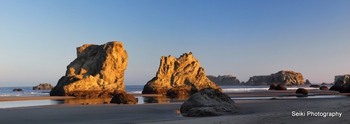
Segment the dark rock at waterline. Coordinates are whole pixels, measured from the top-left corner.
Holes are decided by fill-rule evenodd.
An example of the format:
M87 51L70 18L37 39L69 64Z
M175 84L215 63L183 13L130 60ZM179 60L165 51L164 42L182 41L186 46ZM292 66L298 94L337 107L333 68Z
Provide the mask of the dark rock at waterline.
M238 108L236 104L228 95L223 93L219 90L210 88L205 88L194 94L186 101L181 105L180 111L183 115L191 117L206 116L215 116L220 115L226 113L234 113L238 112Z
M136 104L138 103L138 99L136 98L132 95L125 92L118 92L120 93L115 93L113 96L113 97L110 102L110 103L123 104Z
M306 89L302 88L298 88L296 91L297 94L301 94L306 95L308 94L308 91Z
M309 87L320 88L320 85L313 84L315 85L309 85L311 86Z
M12 92L23 92L23 89L18 88L16 88L12 90L14 91Z
M318 89L323 90L328 90L330 89L326 86L322 86Z
M277 86L277 84L273 83L275 84L271 84L269 90L275 90Z
M282 84L271 84L269 90L287 90L287 88Z

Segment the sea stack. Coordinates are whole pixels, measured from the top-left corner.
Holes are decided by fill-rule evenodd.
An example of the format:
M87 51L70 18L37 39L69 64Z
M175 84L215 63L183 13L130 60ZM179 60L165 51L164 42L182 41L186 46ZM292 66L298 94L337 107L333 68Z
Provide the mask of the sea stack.
M173 97L188 95L195 93L202 89L206 88L210 88L217 89L221 91L221 88L207 78L204 70L201 66L198 60L193 56L192 52L188 53L185 53L178 58L171 56L162 56L160 59L160 64L156 76L152 79L145 85L143 89L142 94L162 94Z
M339 91L341 93L350 93L350 74L345 74L347 75L341 75L335 76L334 83L334 85L328 90L332 90Z
M301 73L296 72L289 70L283 70L273 74L269 75L257 76L250 77L250 79L245 83L248 85L270 85L275 83L280 84L287 85L285 86L298 85L305 85L304 79Z
M124 45L120 42L113 41L102 45L86 44L80 47L77 47L77 58L67 66L66 75L60 78L56 86L51 90L50 95L53 96L66 96L89 97L111 97L115 91L121 92L125 91L124 78L124 72L127 66L128 58L127 52L124 49Z
M232 75L220 75L216 76L212 75L207 75L208 78L213 82L218 85L241 85L240 81L237 79L238 78Z

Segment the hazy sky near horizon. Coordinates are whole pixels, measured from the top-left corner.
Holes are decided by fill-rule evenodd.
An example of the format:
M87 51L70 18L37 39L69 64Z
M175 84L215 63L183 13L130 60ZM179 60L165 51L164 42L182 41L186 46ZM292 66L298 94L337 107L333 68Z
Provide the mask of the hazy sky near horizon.
M125 75L125 84L130 85L134 84L143 85L155 76L159 64L160 56L171 55L178 57L183 53L192 51L194 55L200 62L208 75L219 75L232 74L242 81L247 81L251 75L267 75L283 70L292 70L302 73L305 79L309 79L311 83L332 82L335 75L349 74L350 22L350 0L222 0L218 1L210 0L104 0L100 1L92 0L0 0L0 86L32 86L41 83L49 83L56 85L59 78L65 74L66 66L76 58L76 47L86 44L103 44L110 41L122 41L129 56L128 66Z

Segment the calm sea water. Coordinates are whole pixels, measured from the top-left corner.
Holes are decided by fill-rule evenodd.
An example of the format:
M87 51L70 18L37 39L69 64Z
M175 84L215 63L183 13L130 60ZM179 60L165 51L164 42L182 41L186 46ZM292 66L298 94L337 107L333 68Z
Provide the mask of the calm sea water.
M0 102L0 108L22 107L33 106L47 105L62 104L75 104L94 103L94 102L98 103L102 103L109 100L99 99L74 99L72 100L36 100L16 101L12 101ZM49 96L49 94L50 90L32 90L32 87L0 87L0 97L18 97L39 96ZM223 90L224 93L236 93L249 92L264 91L268 90L269 86L220 86ZM126 88L126 92L133 94L141 94L143 89L143 85L127 85ZM295 90L300 87L302 87L309 90L310 89L319 89L317 88L312 88L308 86L296 86L294 87L287 87L289 91L290 90ZM140 100L138 104L143 104L147 103L147 97L139 96L136 97ZM168 98L156 98L161 102L170 102ZM11 91L16 88L24 89L23 90L23 92L17 92ZM262 97L258 98L262 100ZM246 99L244 98L239 98L242 99ZM246 98L249 99L253 99L251 98ZM265 98L268 99L270 98Z
M49 96L49 94L50 90L32 90L32 87L0 87L0 97L16 97L35 96ZM268 90L269 86L220 86L223 90L224 93L247 92L264 91ZM143 86L145 85L127 85L126 88L126 92L133 94L141 94L143 89ZM288 90L295 90L300 87L303 87L307 89L319 89L317 88L313 88L306 86L297 86L293 87L288 87L287 86ZM11 91L16 88L24 89L23 90L23 92L17 92Z

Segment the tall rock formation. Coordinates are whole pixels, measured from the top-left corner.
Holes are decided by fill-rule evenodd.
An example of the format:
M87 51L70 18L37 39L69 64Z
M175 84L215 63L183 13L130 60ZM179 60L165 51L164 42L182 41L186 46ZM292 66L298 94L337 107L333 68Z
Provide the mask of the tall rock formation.
M189 95L199 91L204 88L210 88L217 89L221 90L221 88L207 78L204 70L201 66L198 60L194 57L192 53L185 53L178 58L171 56L162 56L160 59L160 63L158 71L155 77L148 82L144 87L142 93L145 94L166 94L169 96L176 96Z
M207 75L208 78L217 85L241 85L240 81L234 76L232 75L220 75L216 76L212 75Z
M274 83L281 84L289 86L294 85L305 85L304 79L301 73L296 72L288 70L283 70L274 74L261 76L256 76L250 77L250 79L245 83L248 85L270 85Z
M111 97L114 91L125 91L124 80L124 72L127 66L128 58L127 52L124 49L124 45L120 42L109 42L102 45L86 44L80 47L77 47L77 58L67 66L67 70L65 76L61 77L56 85L49 94L52 96L68 96L91 97Z
M350 93L350 74L346 74L348 75L341 75L335 76L334 85L329 89L331 90L340 91L338 92L345 93Z

